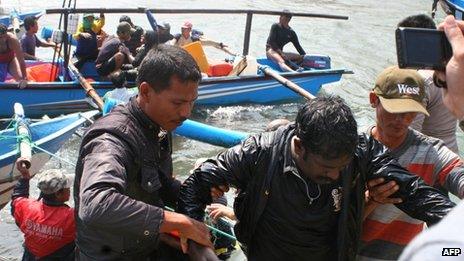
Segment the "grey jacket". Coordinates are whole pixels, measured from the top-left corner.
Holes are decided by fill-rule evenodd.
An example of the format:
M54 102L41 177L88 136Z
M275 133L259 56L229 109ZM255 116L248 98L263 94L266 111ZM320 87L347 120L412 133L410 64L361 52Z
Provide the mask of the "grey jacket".
M76 175L74 187L74 193L77 233L76 243L78 248L78 260L142 260L156 253L159 234L159 229L164 217L163 203L172 204L177 196L180 183L172 177L171 137L169 133L162 133L158 125L152 122L142 111L133 97L127 104L118 106L108 115L96 121L83 137L76 169Z

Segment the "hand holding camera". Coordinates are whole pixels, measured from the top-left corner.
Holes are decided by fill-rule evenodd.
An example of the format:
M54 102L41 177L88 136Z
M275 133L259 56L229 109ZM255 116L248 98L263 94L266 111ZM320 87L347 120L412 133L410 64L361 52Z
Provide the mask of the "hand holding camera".
M396 33L397 39L397 48L398 64L400 68L435 69L436 82L443 87L443 97L444 103L449 110L459 119L464 120L464 33L464 21L457 21L453 16L449 15L442 24L439 25L439 30L407 28L399 28Z
M443 90L443 94L444 102L448 109L460 119L464 119L464 40L464 21L458 21L452 16L448 16L443 23L439 25L439 29L444 30L445 33L452 46L453 54L446 66L446 72L435 72L438 78L446 82L447 88Z

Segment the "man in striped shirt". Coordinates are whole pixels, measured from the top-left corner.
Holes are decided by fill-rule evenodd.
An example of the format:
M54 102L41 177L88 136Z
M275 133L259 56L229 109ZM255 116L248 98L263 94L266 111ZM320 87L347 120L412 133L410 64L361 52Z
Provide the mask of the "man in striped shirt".
M459 197L464 198L464 168L459 156L447 148L441 140L427 136L409 127L418 113L429 115L422 103L425 96L424 79L414 70L400 69L396 67L389 67L380 74L369 97L371 106L376 110L376 125L368 129L369 134L382 143L391 151L392 156L397 157L400 164L411 172L423 178L426 183L439 189L446 193L450 192ZM358 257L362 260L397 260L405 246L418 234L423 230L424 225L422 221L410 217L390 203L401 203L401 198L387 198L399 189L394 182L385 183L381 180L371 180L369 184L370 199L366 205L362 236L362 242Z

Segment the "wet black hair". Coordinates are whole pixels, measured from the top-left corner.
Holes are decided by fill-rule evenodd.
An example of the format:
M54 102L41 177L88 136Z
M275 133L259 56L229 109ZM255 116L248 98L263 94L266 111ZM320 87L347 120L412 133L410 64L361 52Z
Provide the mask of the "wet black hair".
M37 23L37 21L36 17L32 16L27 16L24 20L24 26L26 31L27 31Z
M337 96L322 96L311 100L302 107L298 112L296 119L296 135L301 141L304 147L310 152L314 154L319 155L328 160L339 158L347 155L352 156L358 143L357 124L350 109L343 99Z
M167 89L171 83L172 76L176 76L181 82L193 81L198 83L201 78L201 73L197 64L191 55L182 48L175 46L161 44L154 48L151 49L143 60L138 70L139 70L137 78L137 85L139 85L143 82L146 82L157 92Z
M429 16L425 14L420 14L418 15L412 15L405 18L401 21L398 23L398 27L406 27L421 28L436 29L436 25L433 19Z

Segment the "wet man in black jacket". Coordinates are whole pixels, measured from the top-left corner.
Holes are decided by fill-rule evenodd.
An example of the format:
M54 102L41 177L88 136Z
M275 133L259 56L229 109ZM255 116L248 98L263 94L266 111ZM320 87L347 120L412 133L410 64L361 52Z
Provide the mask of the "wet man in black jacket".
M126 104L116 107L111 113L95 122L83 137L76 169L74 194L77 234L78 260L158 260L167 247L161 247L162 244L171 242L165 233L176 231L180 234L182 246L186 252L187 238L212 248L207 227L202 223L180 214L164 210L165 205L174 207L181 183L172 176L172 145L170 132L189 117L194 103L198 96L197 90L201 75L198 67L192 57L181 48L165 45L149 52L140 66L137 81L139 94Z
M371 137L357 134L357 125L350 109L339 97L320 97L309 102L299 110L295 123L281 127L275 131L252 136L239 145L225 151L202 164L182 185L178 205L179 211L199 220L203 218L205 206L211 203L210 187L230 185L239 189L239 194L235 200L234 209L238 222L235 228L236 236L247 248L247 256L249 260L338 260L354 260L359 240L365 197L366 181L382 176L387 181L394 180L399 186L399 191L393 196L402 198L403 202L395 205L411 216L425 221L429 224L434 224L446 215L454 205L436 189L426 186L420 178L410 174L388 155L385 147Z

